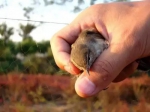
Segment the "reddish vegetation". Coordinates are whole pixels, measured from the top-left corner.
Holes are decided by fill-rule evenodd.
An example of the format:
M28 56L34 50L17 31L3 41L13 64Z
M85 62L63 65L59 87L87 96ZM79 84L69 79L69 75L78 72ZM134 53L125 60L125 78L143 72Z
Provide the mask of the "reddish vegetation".
M91 98L87 99L82 99L76 95L75 91L74 90L74 82L71 77L64 76L36 75L21 75L23 74L17 75L12 74L10 75L4 76L0 76L0 104L6 104L3 106L7 107L11 104L16 104L20 103L24 105L32 105L33 109L37 109L37 106L33 105L34 104L40 104L38 107L42 104L44 103L43 108L47 108L50 106L46 107L47 102L55 102L56 108L55 107L55 106L50 108L54 110L58 109L62 110L63 105L63 109L68 109L73 112L81 111L86 109L90 112L97 112L101 110L103 110L103 112L128 112L133 109L133 112L141 112L141 111L145 112L149 112L150 110L150 78L146 75L144 75L138 78L129 78L119 83L111 84L107 90L101 92L95 96ZM16 110L20 109L20 105L19 107L14 106L16 107L12 108ZM30 111L30 107L25 107L28 108ZM49 111L49 108L47 111L43 111L45 112ZM17 112L21 112L19 111L14 111ZM41 111L36 111L39 112Z
M55 88L60 89L58 90L63 90L69 87L70 82L70 78L66 76L67 77L63 76L64 77L60 76L56 76L44 75L8 75L6 76L5 74L4 76L0 76L0 85L16 86L28 87L30 88L40 85L47 87L49 86Z
M7 100L10 102L15 102L20 101L24 103L28 104L42 102L44 101L39 99L44 98L50 100L51 100L53 96L55 98L62 97L62 95L60 95L70 87L70 78L66 76L59 76L41 75L16 75L12 74L14 75L0 76L0 104L1 102L1 98L5 99L3 100ZM36 98L36 102L35 101Z

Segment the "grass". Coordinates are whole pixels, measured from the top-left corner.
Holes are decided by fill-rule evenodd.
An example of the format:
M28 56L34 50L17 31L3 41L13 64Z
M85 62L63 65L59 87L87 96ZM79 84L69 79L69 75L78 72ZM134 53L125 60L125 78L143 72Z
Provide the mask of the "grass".
M105 90L94 96L89 98L82 98L78 96L75 92L74 87L74 83L76 81L71 78L72 77L52 75L54 76L46 75L38 75L30 74L26 75L22 74L10 74L8 75L1 75L0 78L0 112L150 112L150 77L146 76L145 74L140 77L136 78L129 78L119 83L112 83L109 88L110 89Z

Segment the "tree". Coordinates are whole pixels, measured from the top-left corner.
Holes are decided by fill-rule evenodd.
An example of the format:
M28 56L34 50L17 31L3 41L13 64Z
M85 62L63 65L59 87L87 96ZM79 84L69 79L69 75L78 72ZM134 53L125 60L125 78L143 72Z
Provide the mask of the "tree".
M23 39L23 40L27 38L32 38L30 35L30 33L37 27L31 24L27 23L27 25L24 25L20 24L20 30L19 34Z
M26 56L26 55L36 53L37 51L37 45L35 41L31 38L27 38L25 39L21 42L19 43L17 47L17 51L21 53Z
M14 29L12 27L8 28L8 26L4 23L3 22L0 26L0 34L1 36L4 40L4 44L6 44L10 38L10 35L11 37L14 33Z
M50 46L50 42L48 41L41 41L43 42L38 42L37 44L39 54L40 53L47 53L48 49Z
M24 16L28 19L30 19L30 14L33 10L33 8L31 7L26 7L22 9L25 11Z
M14 34L14 31L12 27L8 27L5 23L2 23L0 26L0 33L1 37L0 42L0 58L2 59L3 58L7 59L11 57L14 57L14 54L16 54L16 48L15 43L10 40L9 41L10 37Z

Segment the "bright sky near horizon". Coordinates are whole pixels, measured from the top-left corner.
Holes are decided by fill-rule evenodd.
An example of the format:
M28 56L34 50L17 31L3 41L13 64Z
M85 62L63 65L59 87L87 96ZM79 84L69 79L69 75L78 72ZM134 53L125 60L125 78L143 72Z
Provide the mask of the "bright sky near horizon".
M69 23L76 17L78 13L74 13L73 11L73 7L77 4L77 0L73 0L73 2L67 2L63 5L55 5L57 4L45 6L43 0L37 0L42 4L38 5L39 4L33 5L33 0L24 0L26 1L18 0L7 0L7 4L6 5L5 0L1 0L0 3L0 18L11 18L16 19L14 18L21 19L27 19L24 17L24 13L23 8L26 7L33 7L34 9L33 13L30 14L30 19L32 20L45 21L54 22L65 23ZM35 22L29 22L32 23L38 26L31 34L34 40L39 41L44 40L48 40L58 31L65 26L67 25L65 24L60 24L46 23L42 24ZM28 22L20 21L15 21L3 19L0 19L0 25L2 22L6 22L7 25L15 28L15 34L10 38L13 40L17 41L21 41L22 39L18 34L19 26L20 22L21 24L25 24ZM85 8L89 6L89 0L85 1L87 2L81 7ZM100 1L102 0L97 0Z
M45 6L44 4L44 0L4 0L0 0L0 18L4 18L23 19L27 19L24 17L24 13L23 8L26 7L33 7L34 9L33 13L30 14L30 19L33 20L43 21L54 22L65 23L69 23L77 16L79 12L78 13L74 13L73 11L73 7L77 5L77 1L79 0L73 0L73 2L67 2L63 5L55 5L57 4ZM46 40L50 40L51 37L58 31L65 26L67 25L65 24L59 24L47 23L41 24L37 22L29 22L31 23L37 26L39 26L32 32L31 33L32 38L37 41ZM15 31L15 33L11 38L12 40L17 41L21 41L22 39L18 34L19 24L25 24L28 22L22 21L15 21L3 19L0 19L0 24L4 22L9 26L14 27ZM84 9L89 6L90 2L90 0L86 0L86 1L83 5L82 3L82 8ZM33 1L38 1L40 4L33 5ZM101 3L104 1L102 0L97 0L97 3ZM7 1L7 3L4 2ZM46 0L49 1L51 0ZM56 0L59 1L61 0Z

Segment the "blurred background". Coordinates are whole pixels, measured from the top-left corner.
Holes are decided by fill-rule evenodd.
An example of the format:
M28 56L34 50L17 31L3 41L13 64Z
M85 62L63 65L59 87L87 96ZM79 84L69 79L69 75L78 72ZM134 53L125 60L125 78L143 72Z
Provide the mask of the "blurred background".
M0 3L0 112L143 112L150 112L150 81L149 74L146 72L136 71L132 76L125 80L117 84L111 84L109 88L90 98L85 99L78 96L75 92L74 87L74 83L76 78L72 76L68 73L59 69L56 65L53 58L49 41L54 34L62 28L71 22L81 11L90 6L94 4L101 3L116 2L131 1L129 0L28 0L24 1L20 0L1 0Z

